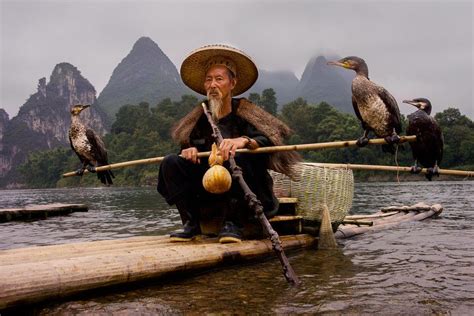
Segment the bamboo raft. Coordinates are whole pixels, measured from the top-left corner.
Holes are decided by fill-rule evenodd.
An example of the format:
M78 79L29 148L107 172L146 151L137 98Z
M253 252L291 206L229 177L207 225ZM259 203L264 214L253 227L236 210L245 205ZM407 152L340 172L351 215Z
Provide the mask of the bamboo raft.
M246 240L240 243L226 244L219 244L216 238L208 238L186 243L171 243L168 236L152 236L103 241L96 241L48 246L32 247L0 251L0 310L65 297L82 292L168 276L207 269L274 256L271 240L265 239ZM397 223L410 220L420 220L439 214L443 208L436 206L417 205L417 208L394 209L390 208L374 215L359 216L347 216L352 204L354 185L352 171L346 168L331 168L305 163L297 166L300 176L299 181L293 181L278 174L273 174L275 191L280 197L280 210L286 210L270 220L279 233L282 246L285 251L314 247L319 243L323 244L324 236L317 237L319 224L323 232L325 218L332 236L331 225L334 231L339 225L340 229L335 235L341 238L349 236L347 227L358 233L367 232L371 227L386 228ZM221 223L210 220L206 223L202 216L201 229L204 233L214 233ZM302 234L308 230L313 234Z
M404 222L415 221L421 221L428 218L436 217L443 211L443 207L439 204L429 205L425 203L418 203L411 206L394 206L383 208L378 212L370 215L354 215L346 216L345 219L338 228L335 234L335 238L346 238L365 233L387 229Z
M171 243L168 236L144 236L115 240L85 242L23 248L0 251L0 310L22 305L61 298L86 291L118 285L175 275L185 272L197 271L266 258L274 255L270 241L266 239L258 240L246 240L241 243L223 244L218 243L216 238L208 238L186 243ZM355 235L377 230L386 229L398 224L409 221L418 221L439 215L442 210L441 205L416 204L410 207L405 206L386 208L375 214L346 216L335 234L337 238L347 238ZM309 234L294 234L280 237L285 251L317 247L318 238ZM284 221L286 218L279 218L275 221ZM286 219L294 220L293 216Z
M44 219L53 216L67 215L74 212L88 212L88 207L83 204L69 204L53 203L55 204L37 205L28 205L24 207L20 208L16 208L0 209L0 223L4 222L21 220Z
M157 236L153 237L137 237L125 239L16 249L0 251L0 309L54 299L89 290L171 275L179 273L211 268L223 265L262 258L266 258L273 253L271 242L267 240L250 240L232 244L219 244L215 238L186 243L171 243L168 236ZM309 235L281 236L282 245L285 251L313 246L316 238Z

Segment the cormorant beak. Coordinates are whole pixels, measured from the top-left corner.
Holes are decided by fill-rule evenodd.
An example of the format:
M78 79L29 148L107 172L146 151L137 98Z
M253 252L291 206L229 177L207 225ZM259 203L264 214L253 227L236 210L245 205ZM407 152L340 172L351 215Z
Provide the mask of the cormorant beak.
M82 109L85 109L91 106L89 105L84 105L83 104Z
M411 100L404 100L401 102L406 103L412 105L420 109L420 108L422 104L423 103Z
M327 65L333 65L345 68L348 68L349 70L349 65L345 63L342 63L338 61L329 61L328 60Z

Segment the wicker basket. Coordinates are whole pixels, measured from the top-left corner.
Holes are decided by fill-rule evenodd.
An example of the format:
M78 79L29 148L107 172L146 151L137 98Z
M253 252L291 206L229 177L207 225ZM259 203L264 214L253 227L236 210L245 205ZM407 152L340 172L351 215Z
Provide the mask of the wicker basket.
M274 172L270 172L274 181L274 188L275 194L279 197L294 197L298 199L296 210L296 214L303 216L304 220L316 221L320 221L320 215L322 211L322 207L325 203L329 208L332 222L341 222L347 214L351 208L354 190L354 180L352 170L343 168L333 168L323 167L310 163L300 163L295 167L299 176L299 181L292 181L287 176Z

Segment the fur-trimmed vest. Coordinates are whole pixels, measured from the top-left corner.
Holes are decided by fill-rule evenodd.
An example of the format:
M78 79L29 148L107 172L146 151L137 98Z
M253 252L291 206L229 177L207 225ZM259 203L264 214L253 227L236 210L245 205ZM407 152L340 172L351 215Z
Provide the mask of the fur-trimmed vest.
M276 146L283 145L283 141L291 132L290 128L284 123L259 107L244 98L237 99L239 103L235 114L248 122L254 126L267 137ZM200 117L204 114L202 106L198 105L174 126L171 133L174 140L184 147L190 146L190 135ZM268 168L280 173L282 173L294 178L293 167L301 159L298 153L289 151L290 152L279 152L270 154L270 156Z

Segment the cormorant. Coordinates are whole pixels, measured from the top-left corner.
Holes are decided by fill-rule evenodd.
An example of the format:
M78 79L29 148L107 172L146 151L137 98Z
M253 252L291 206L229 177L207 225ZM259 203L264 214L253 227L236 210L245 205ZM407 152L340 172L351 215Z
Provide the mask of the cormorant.
M400 139L398 135L401 131L401 124L399 108L395 99L386 89L369 80L367 65L363 59L355 56L351 56L335 61L331 61L326 64L330 65L334 65L353 70L357 73L352 82L352 101L355 113L362 124L364 131L363 136L358 139L357 145L361 147L367 145L369 132L373 131L376 136L384 138L388 144L382 146L383 150L393 153L395 152L393 143L397 143Z
M80 120L79 116L82 111L91 105L75 105L71 110L71 126L69 130L69 139L71 147L78 156L84 166L76 171L77 174L82 176L85 169L91 172L96 172L95 167L106 165L108 165L107 153L103 142L99 136L95 134L93 130L86 128L85 126ZM104 184L113 184L112 178L114 177L113 173L109 170L97 172L98 179Z
M412 173L420 173L422 168L418 167L419 162L423 167L427 168L426 178L431 181L433 175L439 176L439 170L438 166L442 160L444 143L442 131L434 118L430 116L432 108L431 102L425 98L418 98L411 100L404 100L403 103L411 104L419 109L408 116L408 120L407 135L416 135L417 139L416 142L411 142L410 145L415 163L411 170Z

